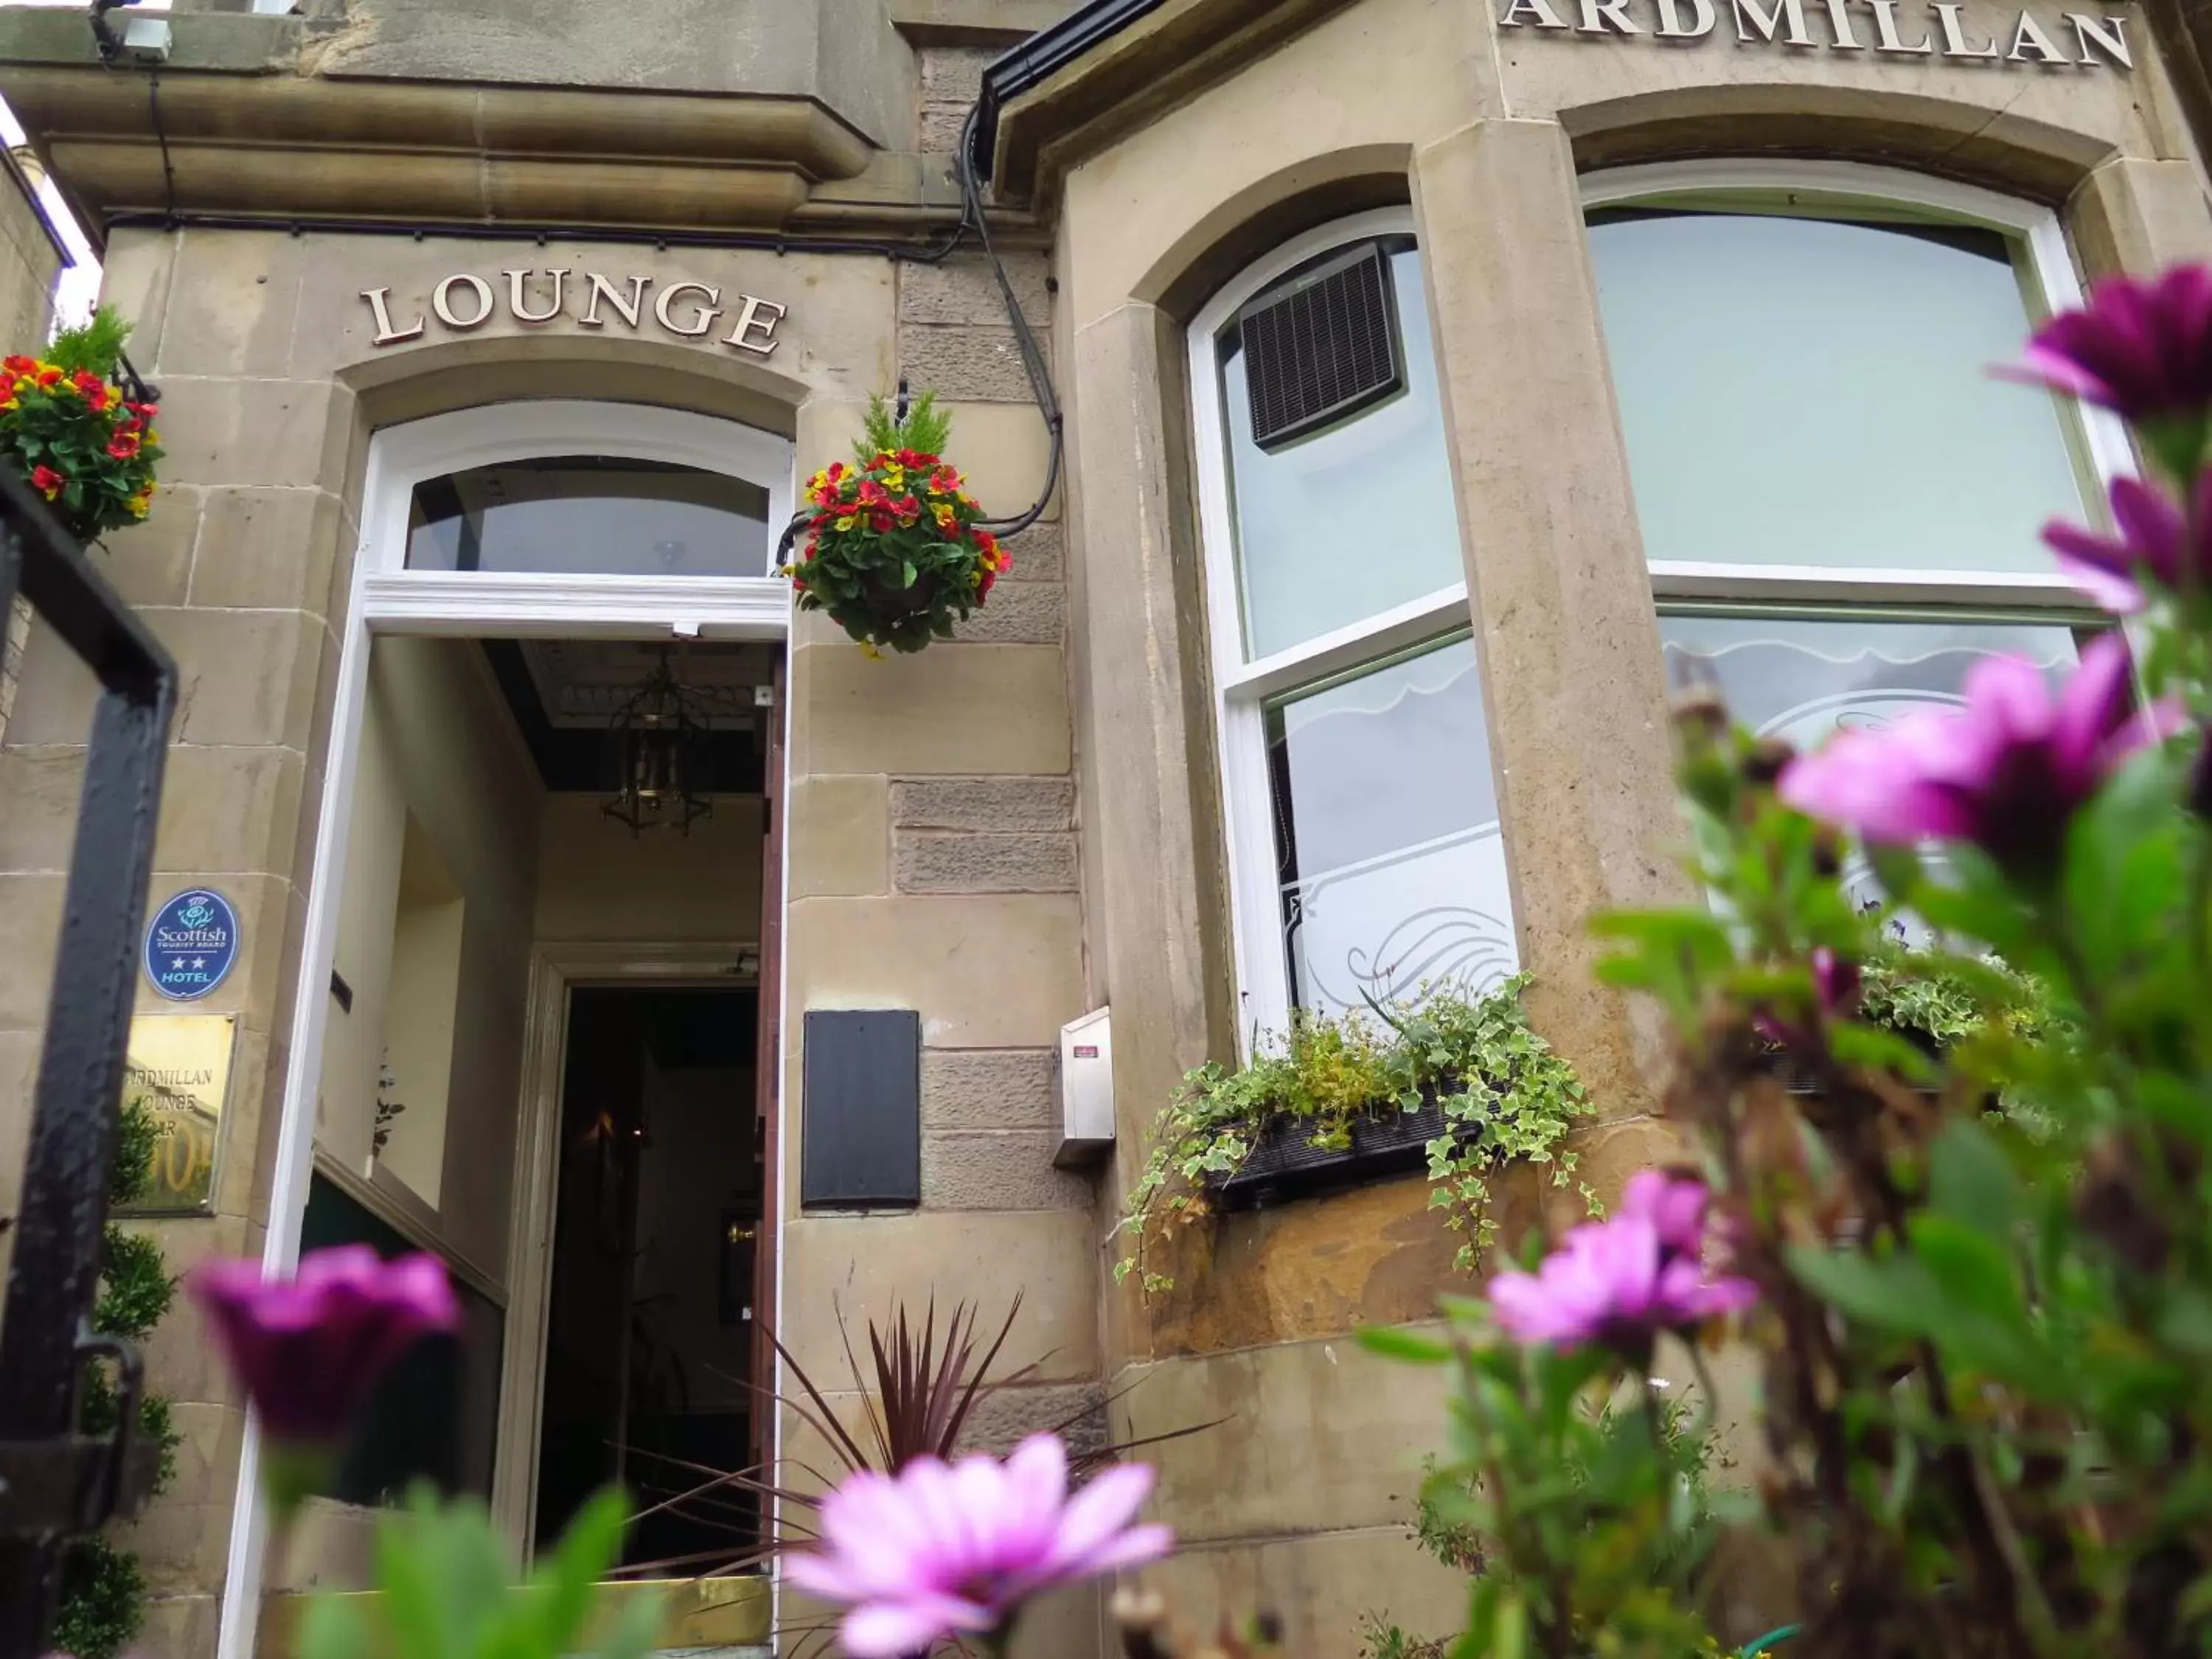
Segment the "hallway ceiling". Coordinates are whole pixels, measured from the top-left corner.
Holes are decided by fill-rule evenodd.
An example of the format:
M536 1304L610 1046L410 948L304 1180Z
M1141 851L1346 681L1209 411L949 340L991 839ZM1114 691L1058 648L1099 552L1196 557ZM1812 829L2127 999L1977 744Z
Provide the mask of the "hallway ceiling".
M680 684L697 694L696 714L707 728L705 793L757 795L763 788L765 730L755 703L755 688L772 685L780 647L748 642L696 642L665 647L652 642L614 640L485 640L479 642L548 790L563 793L609 793L614 787L615 758L609 735L612 721L659 663L665 649Z
M755 687L772 685L776 647L745 643L702 642L672 647L643 641L588 640L532 640L518 642L545 717L557 728L604 731L665 654L680 684L698 696L702 724L719 730L750 730L755 723Z

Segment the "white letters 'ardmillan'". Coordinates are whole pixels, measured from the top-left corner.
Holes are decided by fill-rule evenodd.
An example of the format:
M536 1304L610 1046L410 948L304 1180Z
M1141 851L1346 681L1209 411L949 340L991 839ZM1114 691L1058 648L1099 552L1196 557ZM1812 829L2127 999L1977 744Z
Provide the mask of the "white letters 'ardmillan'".
M573 286L567 270L502 270L500 286L468 272L447 276L433 288L428 313L418 312L411 322L399 325L393 318L390 288L362 290L376 328L371 345L380 348L422 338L432 315L447 331L464 333L483 326L501 308L520 326L534 327L569 318L581 329L604 329L611 315L630 331L641 331L649 320L679 340L705 340L723 317L732 319L728 331L714 337L724 347L766 358L777 349L776 331L788 307L750 295L732 294L726 306L721 289L688 279L667 284L648 301L655 277L630 275L619 285L599 272L579 272Z
M2018 12L2008 30L1976 40L1957 0L1927 4L1920 19L1900 19L1902 0L1821 0L1820 10L1827 26L1825 38L1813 28L1808 0L1506 0L1500 26L1600 35L1642 35L1648 32L1664 40L1690 40L1731 30L1738 44L1854 52L1871 49L1878 55L1922 56L2133 70L2132 52L2122 15L2064 12L2062 23L2047 27L2025 11ZM1655 26L1648 30L1631 9L1648 3ZM1853 27L1855 10L1858 21L1870 25L1871 40L1863 40ZM1572 21L1561 13L1571 6Z

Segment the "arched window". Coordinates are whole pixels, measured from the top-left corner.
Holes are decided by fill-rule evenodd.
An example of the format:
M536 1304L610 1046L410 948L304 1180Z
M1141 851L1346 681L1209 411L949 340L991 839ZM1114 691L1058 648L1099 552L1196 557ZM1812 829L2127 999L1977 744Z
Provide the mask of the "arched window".
M1223 290L1192 325L1190 354L1212 656L1245 1031L1280 1032L1293 1006L1336 1012L1448 983L1480 989L1514 970L1517 951L1421 270L1408 212L1392 210L1334 223L1280 250Z
M2128 465L2125 435L2041 392L1990 378L1990 365L2014 358L2039 319L2080 295L2059 225L2048 210L1984 191L1877 169L1838 166L1711 163L1620 169L1585 181L1589 241L1638 514L1671 672L1716 681L1740 720L1808 747L1841 725L1884 725L1911 708L1954 702L1971 665L1996 652L2025 655L2057 676L2075 660L2077 634L2095 620L2039 541L2045 520L2100 515L2104 477Z
M459 411L380 432L373 447L363 511L362 614L371 627L447 632L465 622L474 631L554 634L669 624L728 637L780 639L787 632L791 592L770 571L775 538L791 514L793 448L790 440L724 421L664 409L549 399Z
M416 486L410 505L406 564L408 569L759 578L767 574L772 544L768 488L748 480L670 463L593 455L525 458L443 476Z

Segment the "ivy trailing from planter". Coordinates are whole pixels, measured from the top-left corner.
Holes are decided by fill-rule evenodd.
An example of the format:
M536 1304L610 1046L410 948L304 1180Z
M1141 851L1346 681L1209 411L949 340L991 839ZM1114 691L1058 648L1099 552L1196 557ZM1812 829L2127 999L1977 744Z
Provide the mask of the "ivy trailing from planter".
M1943 1059L1954 1073L1986 1085L1995 1107L2029 1133L2046 1139L2057 1127L2038 1103L2039 1079L2057 1078L2079 1061L2081 1031L2056 1006L2045 983L1991 954L1972 963L1948 957L1940 969L1923 952L1899 944L1869 962L1863 971L1854 1012L1858 1019L1896 1032Z
M61 1601L51 1646L77 1659L114 1659L133 1643L143 1621L147 1592L137 1557L94 1535L70 1541L64 1553ZM109 1223L104 1231L100 1283L93 1323L95 1331L143 1345L169 1310L176 1285L156 1241ZM123 1207L144 1196L160 1127L142 1100L134 1097L123 1106L111 1188L112 1203ZM137 1432L161 1449L154 1492L158 1495L173 1479L175 1449L181 1438L172 1425L169 1401L149 1393L141 1399ZM79 1416L80 1432L103 1437L114 1431L118 1399L105 1364L95 1364L88 1372Z
M1154 1125L1146 1166L1129 1193L1117 1231L1123 1241L1116 1282L1135 1274L1146 1296L1172 1289L1173 1279L1151 1265L1154 1247L1215 1212L1219 1188L1243 1169L1264 1136L1290 1125L1314 1147L1349 1148L1357 1126L1440 1107L1443 1130L1425 1145L1431 1207L1446 1212L1445 1224L1462 1236L1455 1265L1470 1270L1496 1233L1487 1206L1490 1178L1516 1162L1548 1166L1555 1187L1574 1181L1575 1157L1563 1148L1576 1120L1593 1109L1572 1069L1528 1024L1522 1000L1530 977L1520 974L1480 998L1440 990L1407 1007L1375 1007L1373 1016L1297 1014L1285 1042L1235 1070L1212 1063L1190 1071Z
M853 467L839 462L813 476L807 487L805 545L783 571L794 583L800 610L822 611L872 654L918 652L934 641L951 637L955 625L982 604L1012 560L984 526L982 511L957 471L942 458L951 422L926 392L902 415L895 415L879 395L872 400Z
M106 532L143 521L150 509L161 447L152 425L157 406L131 400L117 381L131 325L105 306L86 324L56 335L43 358L18 355L0 361L0 459L15 467L81 542L90 543Z

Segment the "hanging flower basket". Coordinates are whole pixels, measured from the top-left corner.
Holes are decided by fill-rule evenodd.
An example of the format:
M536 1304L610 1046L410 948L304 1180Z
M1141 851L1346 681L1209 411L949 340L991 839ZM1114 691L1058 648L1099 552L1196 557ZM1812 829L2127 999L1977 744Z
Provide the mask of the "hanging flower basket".
M151 424L157 410L154 404L132 400L116 381L130 325L104 307L89 323L57 336L44 356L11 356L0 362L0 463L12 465L82 543L139 522L149 514L161 448Z
M793 580L801 610L821 610L872 653L918 652L934 640L950 637L956 623L980 607L1012 560L983 525L981 507L964 490L963 476L941 456L951 422L925 392L902 419L893 416L880 397L872 400L854 465L835 464L810 480L804 517L805 544L783 572Z

